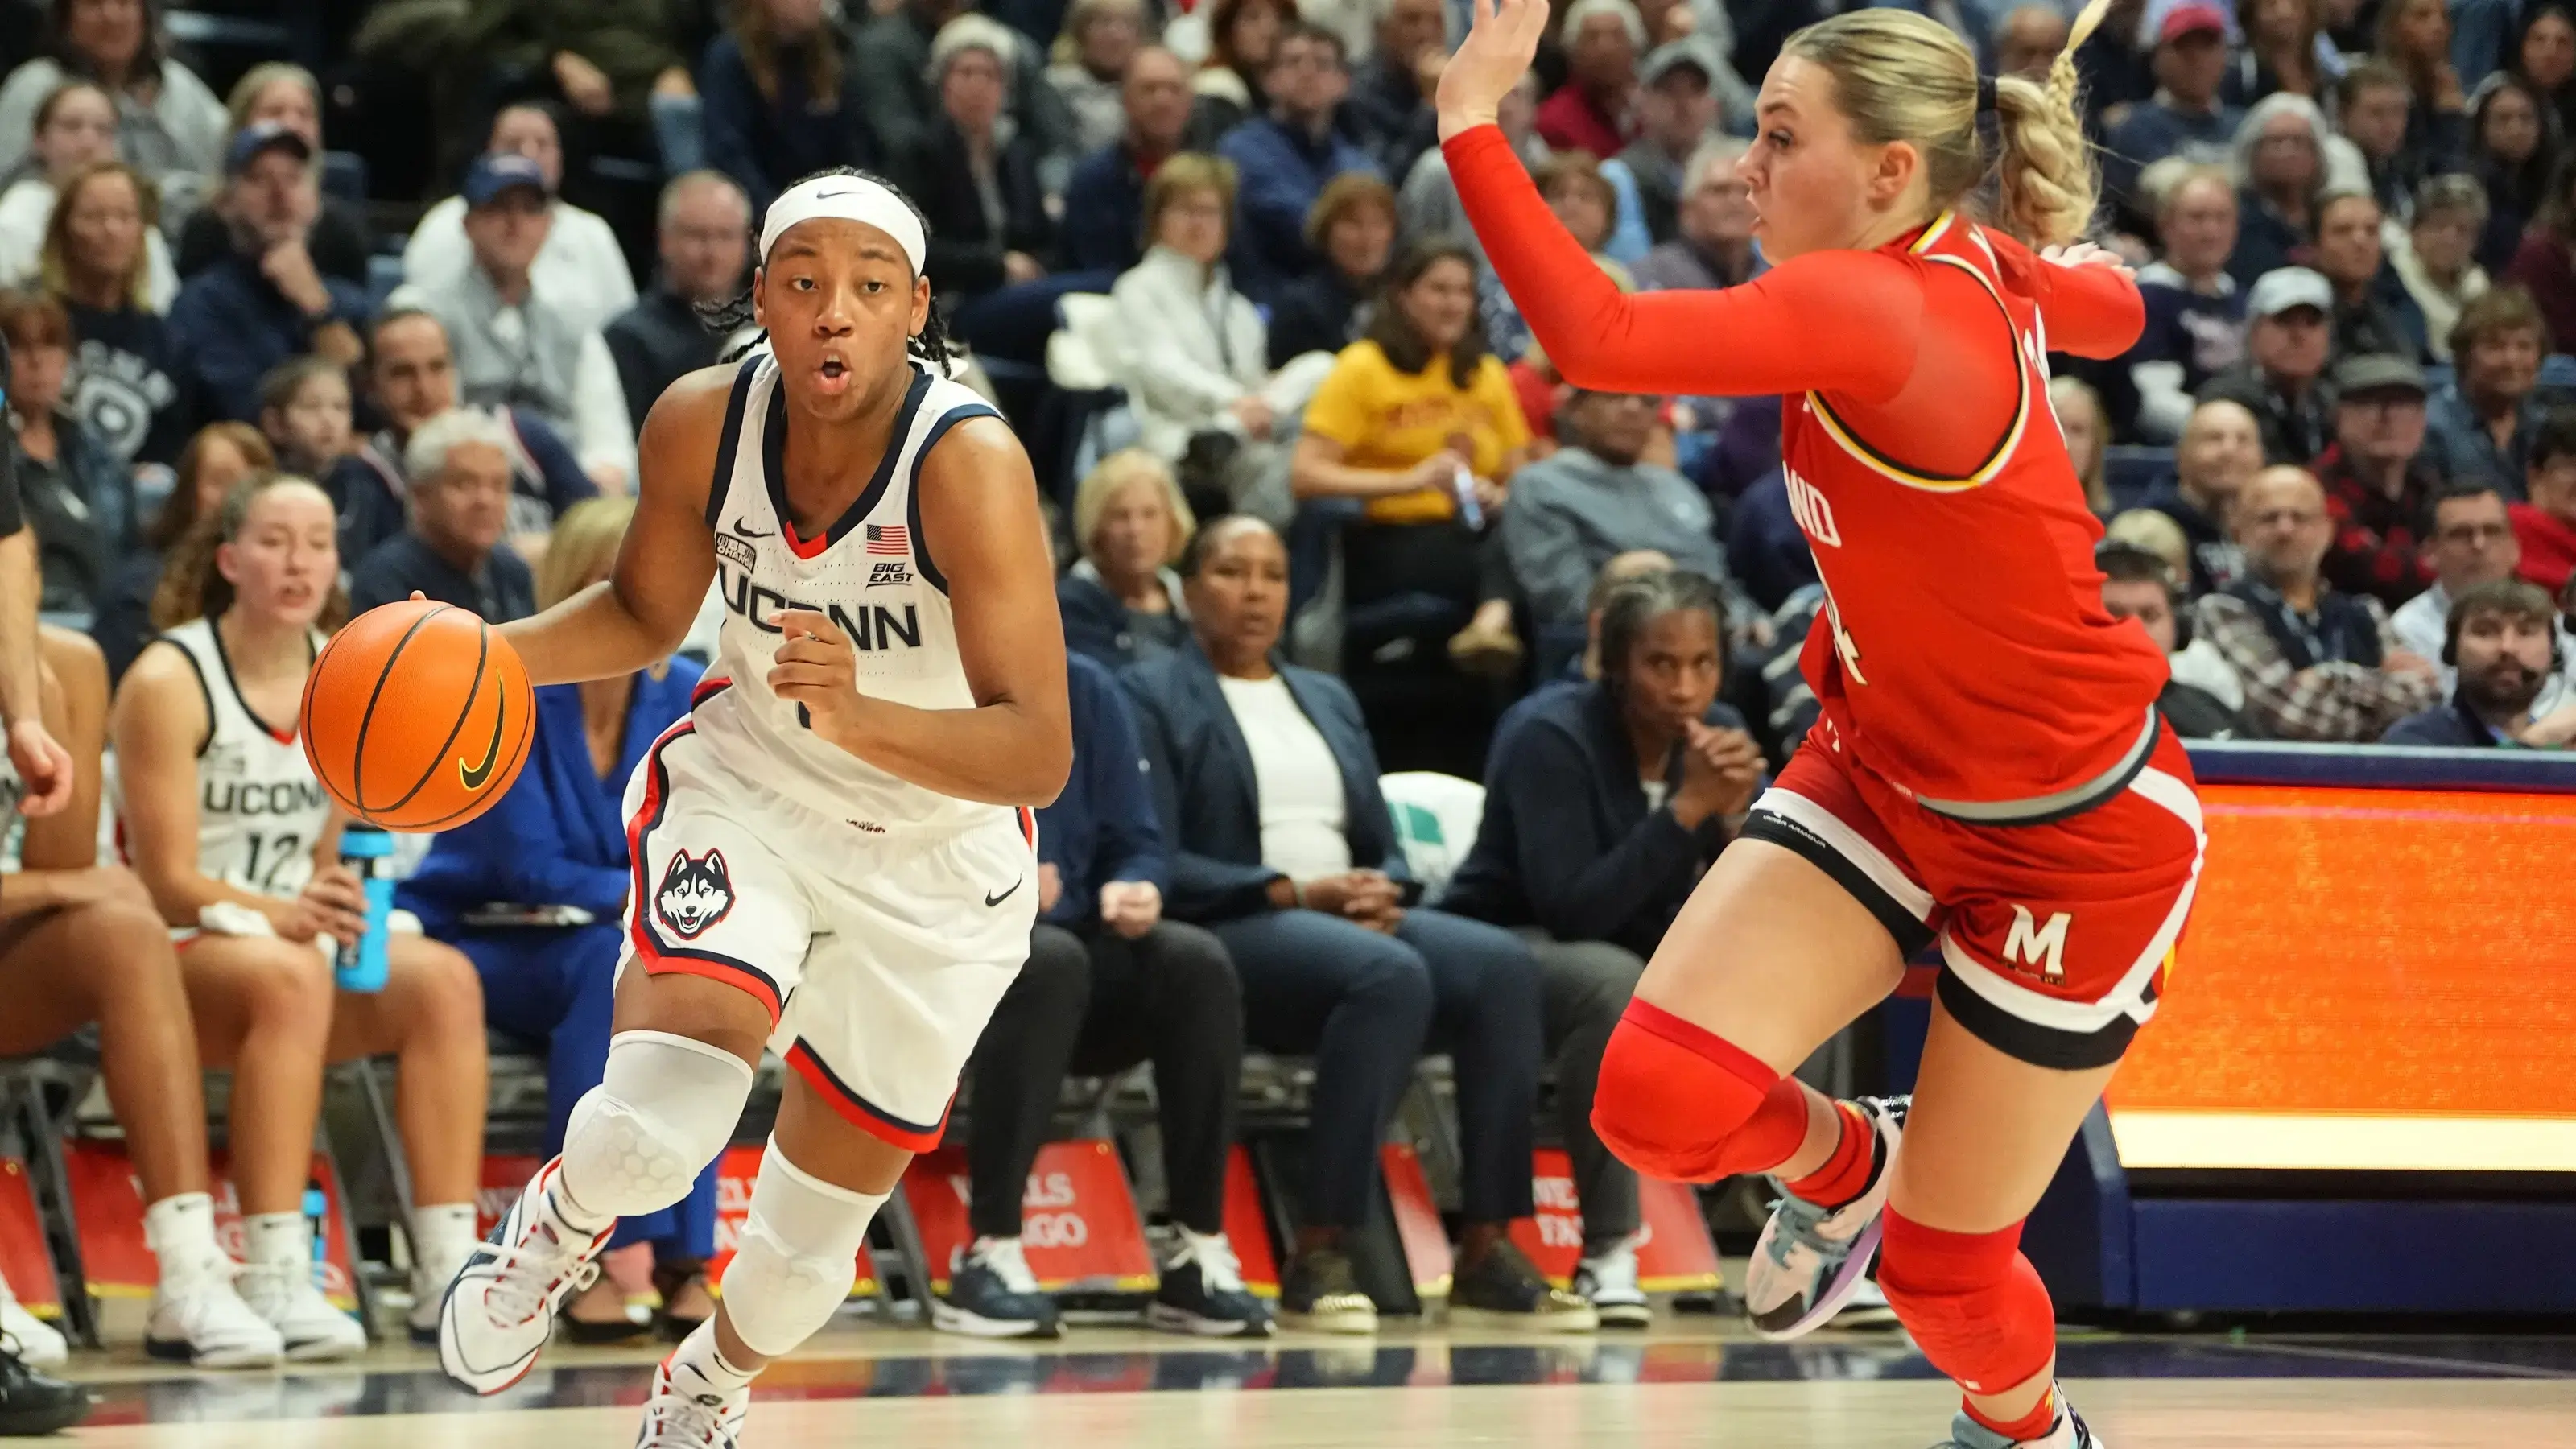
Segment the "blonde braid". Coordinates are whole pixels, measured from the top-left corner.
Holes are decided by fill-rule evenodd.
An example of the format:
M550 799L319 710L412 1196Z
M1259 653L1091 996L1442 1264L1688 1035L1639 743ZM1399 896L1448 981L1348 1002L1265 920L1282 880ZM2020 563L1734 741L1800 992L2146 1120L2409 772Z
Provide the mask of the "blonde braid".
M2081 236L2091 222L2097 202L2099 176L2078 108L2076 53L2105 18L2112 0L2091 0L2073 23L2066 45L2053 60L2045 86L2017 76L1998 77L1994 85L2001 151L1997 164L2000 191L1998 220L2009 230L2037 246L2063 243Z

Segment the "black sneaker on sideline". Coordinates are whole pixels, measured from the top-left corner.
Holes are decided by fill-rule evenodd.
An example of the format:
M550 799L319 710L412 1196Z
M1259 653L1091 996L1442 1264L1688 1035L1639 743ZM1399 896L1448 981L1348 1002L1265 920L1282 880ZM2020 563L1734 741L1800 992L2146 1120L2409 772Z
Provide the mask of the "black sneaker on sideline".
M1269 1337L1274 1330L1269 1308L1243 1286L1238 1261L1223 1234L1204 1236L1185 1230L1178 1231L1173 1257L1162 1266L1160 1285L1147 1311L1147 1324L1157 1329L1210 1337Z
M50 1435L79 1423L89 1415L93 1405L88 1389L48 1377L25 1365L12 1344L0 1339L0 1436L27 1437Z
M953 1272L948 1293L931 1299L932 1324L936 1330L983 1338L1060 1337L1059 1308L1051 1296L1041 1291L1027 1265L1018 1239L977 1239Z
M1364 1335L1377 1332L1378 1316L1374 1302L1359 1288L1349 1256L1336 1249L1318 1249L1296 1255L1283 1277L1279 1316L1283 1325L1328 1333Z
M1552 1286L1520 1250L1507 1239L1502 1239L1472 1264L1456 1271L1448 1303L1451 1321L1531 1328L1568 1333L1590 1333L1600 1326L1595 1307L1578 1295Z

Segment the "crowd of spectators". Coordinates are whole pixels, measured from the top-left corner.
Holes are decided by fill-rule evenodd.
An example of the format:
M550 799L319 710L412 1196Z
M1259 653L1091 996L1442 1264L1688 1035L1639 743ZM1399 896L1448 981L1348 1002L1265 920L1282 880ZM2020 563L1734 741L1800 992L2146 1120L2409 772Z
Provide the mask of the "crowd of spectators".
M1644 960L1816 707L1795 666L1823 600L1779 462L1777 400L1626 396L1573 388L1550 366L1464 226L1429 104L1465 12L1445 0L884 0L380 1L291 57L179 49L158 0L0 0L41 51L0 78L0 316L12 448L56 675L99 719L170 670L136 664L173 614L171 573L280 476L317 483L351 605L422 593L499 621L524 616L604 571L641 472L636 433L665 386L751 340L711 320L747 285L753 229L783 186L830 166L875 170L905 186L932 223L926 271L977 385L1021 428L1070 566L1060 582L1078 729L1075 781L1044 821L1043 925L967 1079L976 1232L938 1321L967 1333L1054 1332L1058 1319L1016 1245L1017 1195L1062 1077L1151 1061L1160 1075L1172 1236L1157 1319L1200 1332L1259 1331L1269 1312L1244 1294L1218 1202L1244 1048L1316 1059L1306 1185L1281 1308L1332 1329L1374 1324L1343 1239L1368 1217L1379 1141L1420 1054L1451 1056L1463 1149L1456 1304L1554 1328L1638 1322L1635 1183L1589 1132L1586 1083ZM2107 185L2099 232L2137 266L2148 323L2127 357L2060 364L2048 400L2106 538L2102 607L2145 628L2174 661L2165 715L2186 736L2555 748L2576 737L2576 366L2555 350L2576 328L2576 25L2563 2L2123 0L2075 57ZM1573 0L1500 120L1554 212L1625 289L1729 288L1762 275L1742 157L1756 83L1785 34L1831 1ZM686 659L633 679L546 691L530 770L503 810L436 843L405 901L480 976L485 1019L549 1046L556 1123L602 1053L627 859L615 802L636 745L686 705ZM1571 1292L1542 1280L1503 1230L1531 1210L1531 1137L1548 1091L1583 1200L1585 1253ZM1445 879L1408 861L1380 776L1428 769L1488 790ZM1998 69L2038 72L2066 42L2068 3L1925 6ZM704 1313L705 1194L624 1239L652 1246L670 1313ZM125 904L191 926L177 847ZM190 1190L189 1144L144 1133L146 1192ZM368 116L378 87L430 117L426 159ZM1081 343L1112 387L1055 385L1057 342ZM27 869L85 869L54 830L28 833ZM613 1294L576 1305L585 1332L620 1331ZM539 938L494 905L555 911ZM163 1113L202 1110L167 1082Z

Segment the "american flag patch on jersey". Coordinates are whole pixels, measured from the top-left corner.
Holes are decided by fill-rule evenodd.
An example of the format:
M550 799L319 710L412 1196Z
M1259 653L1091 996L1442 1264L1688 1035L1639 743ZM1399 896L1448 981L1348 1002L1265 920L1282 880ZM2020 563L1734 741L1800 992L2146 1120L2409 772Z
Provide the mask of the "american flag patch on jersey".
M899 525L883 526L871 524L865 527L865 553L873 555L907 556L910 552L908 527Z

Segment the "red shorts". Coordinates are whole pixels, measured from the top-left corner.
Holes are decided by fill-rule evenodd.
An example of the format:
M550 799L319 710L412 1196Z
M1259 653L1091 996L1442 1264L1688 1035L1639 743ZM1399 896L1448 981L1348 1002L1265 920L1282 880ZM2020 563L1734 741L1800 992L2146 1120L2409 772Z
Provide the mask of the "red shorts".
M2074 806L2024 821L1971 823L1934 811L1839 748L1831 726L1821 723L1756 804L1742 834L1791 849L1820 867L1877 916L1909 959L1937 940L1943 961L1936 994L1952 1017L1982 1040L2021 1061L2066 1071L2114 1064L2153 1011L2194 894L2206 840L2192 772L2180 741L2159 720L2154 740L2128 771Z

